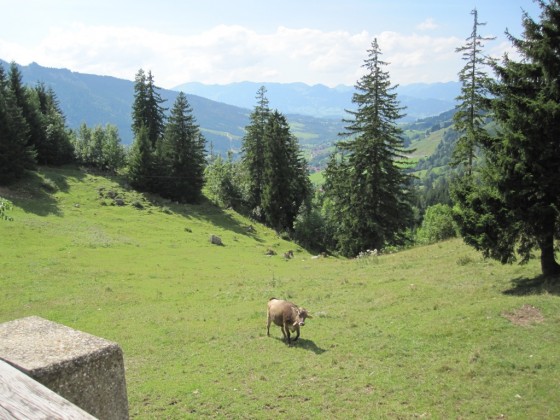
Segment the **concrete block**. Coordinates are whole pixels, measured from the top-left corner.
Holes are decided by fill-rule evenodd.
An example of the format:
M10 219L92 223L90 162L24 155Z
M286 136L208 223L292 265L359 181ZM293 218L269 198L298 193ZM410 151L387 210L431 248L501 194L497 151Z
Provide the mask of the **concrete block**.
M128 409L123 354L119 344L34 316L0 324L0 358L95 417L102 419L128 419Z

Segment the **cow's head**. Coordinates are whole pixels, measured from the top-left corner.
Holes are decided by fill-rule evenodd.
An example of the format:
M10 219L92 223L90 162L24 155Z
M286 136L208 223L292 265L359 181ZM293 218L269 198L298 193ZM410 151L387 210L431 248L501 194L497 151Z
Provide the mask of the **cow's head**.
M304 326L305 324L305 319L308 318L312 318L312 317L305 308L300 307L298 308L297 309L297 316L295 321L293 325L296 326Z

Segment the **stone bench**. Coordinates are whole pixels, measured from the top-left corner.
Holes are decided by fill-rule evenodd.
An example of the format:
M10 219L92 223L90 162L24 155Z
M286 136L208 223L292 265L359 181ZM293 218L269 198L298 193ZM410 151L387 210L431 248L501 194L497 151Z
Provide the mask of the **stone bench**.
M37 317L33 316L0 324L0 358L28 376L91 415L100 419L128 419L128 407L122 350L116 343ZM13 395L6 384L0 384L0 407L11 402L3 403L6 399L3 392Z

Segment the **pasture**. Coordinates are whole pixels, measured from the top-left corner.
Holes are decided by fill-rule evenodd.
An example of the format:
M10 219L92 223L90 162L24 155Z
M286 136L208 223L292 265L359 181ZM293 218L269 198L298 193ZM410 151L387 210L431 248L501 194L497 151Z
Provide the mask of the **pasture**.
M43 169L13 187L0 189L0 195L13 203L12 222L0 221L0 323L33 314L119 343L124 352L131 418L274 418L280 416L303 418L560 418L560 357L560 286L539 279L539 262L508 266L486 260L458 240L362 259L316 258L267 229L235 213L209 205L180 205L133 192L118 180L73 169ZM290 300L307 308L314 317L307 321L297 344L286 346L279 328L272 325L270 338L266 336L266 302L271 296ZM224 246L212 245L208 238L214 233L222 238ZM296 257L286 261L282 255L291 248ZM278 255L265 255L271 249Z

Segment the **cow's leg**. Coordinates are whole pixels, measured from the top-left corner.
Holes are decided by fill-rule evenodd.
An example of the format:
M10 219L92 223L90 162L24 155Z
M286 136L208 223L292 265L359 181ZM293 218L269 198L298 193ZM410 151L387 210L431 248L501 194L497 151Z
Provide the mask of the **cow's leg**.
M269 333L271 322L270 312L267 312L267 336L270 336L270 331Z
M294 340L292 341L297 341L300 335L300 330L299 326L297 326L296 331L296 336Z
M289 327L285 322L282 327L282 330L284 337L289 345L290 342L290 331Z

